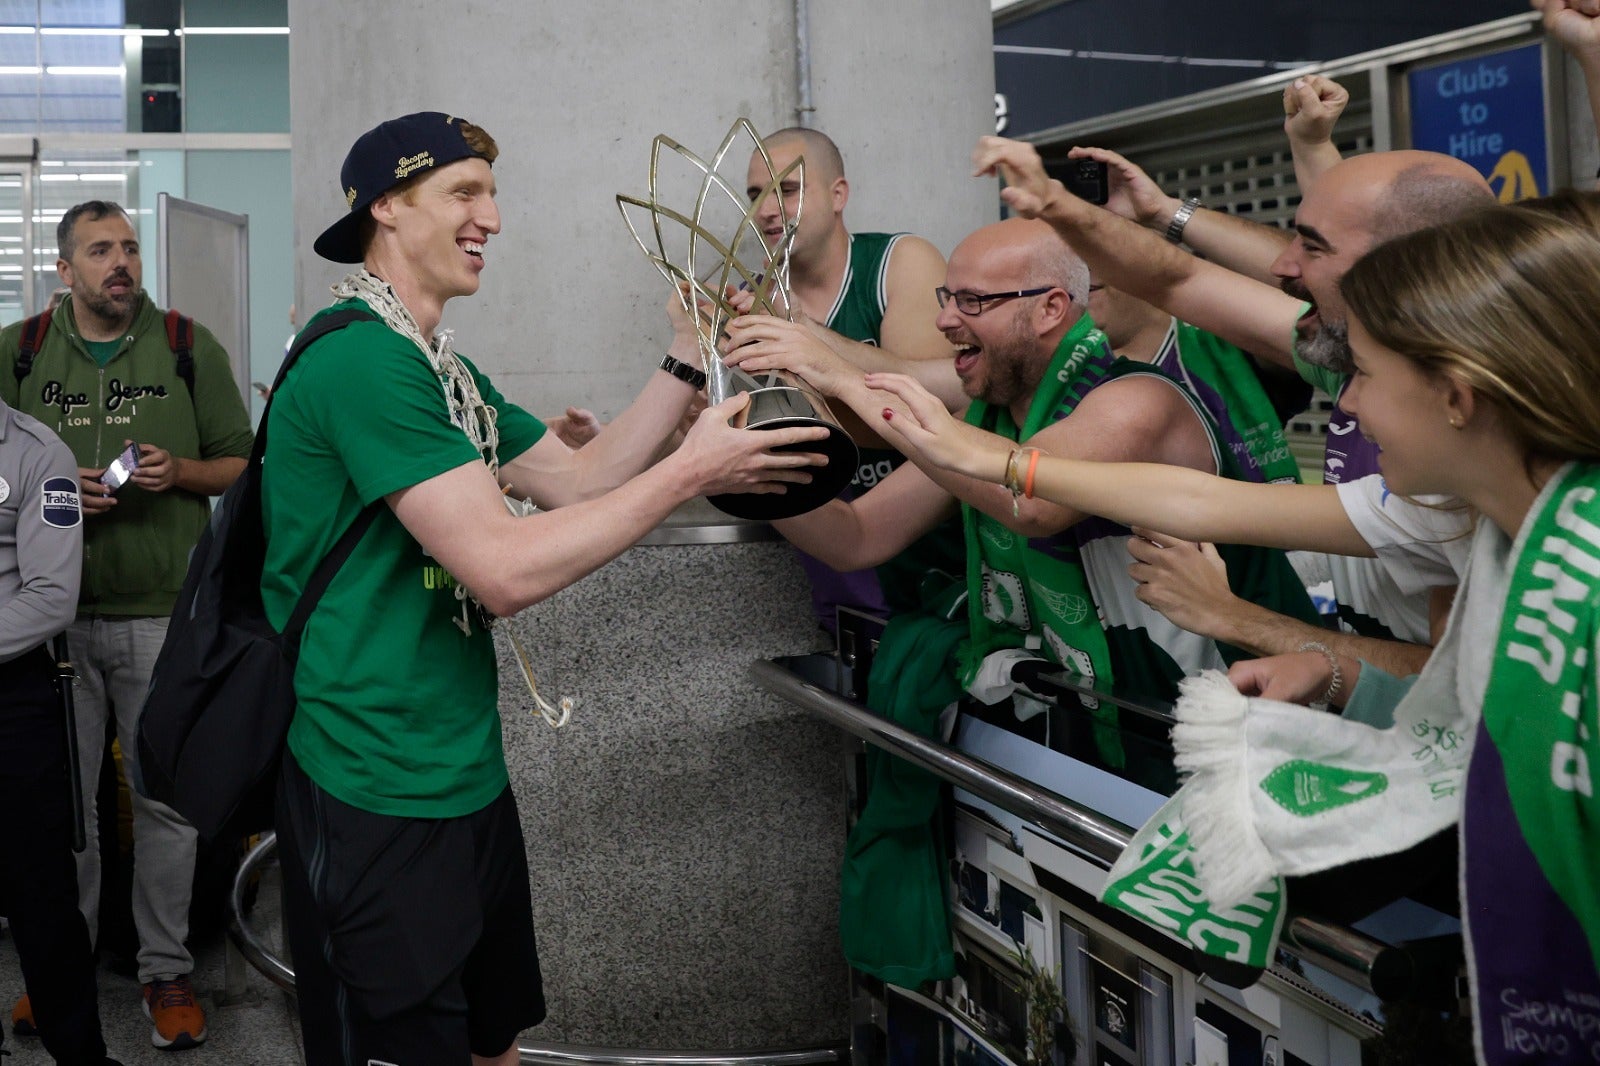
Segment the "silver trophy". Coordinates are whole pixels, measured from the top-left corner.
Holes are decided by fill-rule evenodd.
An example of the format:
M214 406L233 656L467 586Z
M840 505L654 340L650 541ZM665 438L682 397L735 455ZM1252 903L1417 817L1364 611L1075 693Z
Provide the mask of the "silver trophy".
M758 430L800 426L822 426L830 431L826 440L808 442L785 449L827 454L827 466L809 468L813 480L807 485L790 484L783 494L740 493L707 497L714 506L736 518L774 520L806 513L836 497L853 478L859 458L855 444L833 416L823 396L797 375L774 370L757 376L724 365L718 345L726 322L740 314L728 294L746 291L753 300L752 312L793 319L788 276L789 256L804 196L791 219L783 208L784 236L770 244L754 220L759 205L771 194L783 203L779 189L785 178L803 176L802 157L778 173L750 122L742 117L733 124L709 162L663 134L652 142L647 200L618 193L616 200L632 235L648 259L667 280L694 324L707 377L707 398L714 405L740 392L749 393L750 403L734 423L739 428ZM744 138L765 163L770 180L754 199L719 172L725 161ZM664 188L663 158L688 164L681 189ZM686 205L686 212L665 205L663 197ZM758 270L747 267L745 262L760 262Z

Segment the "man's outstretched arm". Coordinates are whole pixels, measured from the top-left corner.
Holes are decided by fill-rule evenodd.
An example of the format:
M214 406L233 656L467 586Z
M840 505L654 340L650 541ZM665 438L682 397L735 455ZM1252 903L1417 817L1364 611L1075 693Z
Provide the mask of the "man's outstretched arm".
M625 483L655 462L663 452L663 445L677 433L698 390L664 370L652 372L635 400L608 425L605 433L596 432L582 446L572 447L557 433L547 432L533 447L501 467L501 483L512 486L523 497L534 499L547 509L596 498ZM693 369L700 369L701 358L693 324L675 298L667 304L675 336L667 354Z
M1277 284L1269 267L1293 237L1285 230L1200 206L1179 217L1185 202L1164 192L1144 170L1114 151L1095 147L1074 147L1069 153L1069 158L1089 158L1106 163L1112 192L1105 208L1175 243L1179 240L1213 263L1270 285Z
M1309 75L1295 80L1285 88L1283 100L1286 117L1284 127L1290 144L1297 184L1303 196L1326 171L1341 161L1341 154L1331 140L1335 124L1349 102L1349 92L1335 81L1320 75Z
M1546 34L1558 41L1577 63L1583 75L1592 118L1596 126L1600 128L1600 0L1531 0L1531 6L1540 11ZM1596 187L1600 189L1600 178L1596 179Z
M1139 584L1137 596L1183 628L1262 656L1295 653L1306 643L1321 643L1337 655L1370 662L1396 677L1418 673L1432 651L1426 646L1333 631L1276 612L1237 597L1229 588L1224 563L1210 544L1199 545L1140 529L1136 538L1129 540L1130 574Z
M505 506L500 489L484 464L477 459L386 496L387 502L411 536L492 612L503 617L543 599L603 565L656 526L680 504L699 495L727 492L782 492L786 482L810 479L803 467L821 460L821 455L772 451L786 443L804 447L826 433L810 427L754 431L733 429L727 422L748 400L742 396L705 411L680 448L649 469L604 495L526 517L514 517ZM552 507L551 490L563 478L551 477L527 456L539 449L537 445L522 456L518 480L540 506Z
M968 401L955 374L953 359L910 359L882 349L845 340L811 322L792 322L771 316L749 315L732 320L726 330L726 362L754 375L775 369L798 374L826 397L842 401L868 431L877 434L881 404L873 400L863 381L867 372L898 372L915 379L952 410L963 410ZM834 339L853 348L851 356L841 355Z
M1273 287L1192 256L1139 225L1069 194L1061 183L1049 177L1034 145L991 136L980 139L974 154L975 176L998 174L1006 181L1001 197L1018 215L1047 220L1088 265L1097 280L1137 297L1262 358L1291 367L1294 330L1302 303Z
M953 512L956 502L911 463L902 466L864 494L850 501L835 499L817 509L797 517L773 522L772 526L797 547L839 572L870 568L889 560Z

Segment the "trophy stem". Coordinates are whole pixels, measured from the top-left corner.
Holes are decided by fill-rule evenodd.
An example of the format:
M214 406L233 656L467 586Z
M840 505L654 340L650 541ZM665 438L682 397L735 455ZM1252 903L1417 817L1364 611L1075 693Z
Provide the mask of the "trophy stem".
M734 393L732 371L722 360L714 347L710 353L704 353L705 357L707 381L707 397L710 405L714 406L728 399Z

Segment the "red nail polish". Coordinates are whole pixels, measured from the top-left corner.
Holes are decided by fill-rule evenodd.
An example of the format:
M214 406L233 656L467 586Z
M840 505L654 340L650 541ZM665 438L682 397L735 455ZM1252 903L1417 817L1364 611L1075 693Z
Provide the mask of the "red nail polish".
M882 412L882 416L885 421L892 420L892 409L885 407Z

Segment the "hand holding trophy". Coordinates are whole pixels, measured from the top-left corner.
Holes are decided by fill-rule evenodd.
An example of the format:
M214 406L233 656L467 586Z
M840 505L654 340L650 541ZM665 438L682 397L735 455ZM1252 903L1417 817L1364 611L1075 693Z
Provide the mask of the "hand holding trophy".
M803 514L834 498L850 481L858 464L856 445L839 426L821 395L799 376L775 370L756 375L724 365L719 347L727 321L742 313L764 313L792 319L787 260L804 197L793 218L785 216L783 237L769 243L754 220L758 205L792 175L799 180L803 157L777 172L750 121L738 118L708 162L664 134L652 143L648 199L617 194L618 207L641 250L672 287L693 328L706 370L708 398L714 405L741 391L749 395L749 404L735 422L737 428L756 430L817 425L830 430L827 439L796 446L802 450L827 454L828 465L809 469L813 476L808 485L791 485L784 494L731 494L707 497L714 506L735 517L771 521ZM724 162L745 138L766 163L772 179L753 199L719 172ZM688 163L690 186L678 191L663 188L662 159ZM671 208L662 199L679 197L686 210ZM760 261L756 270L745 264Z

